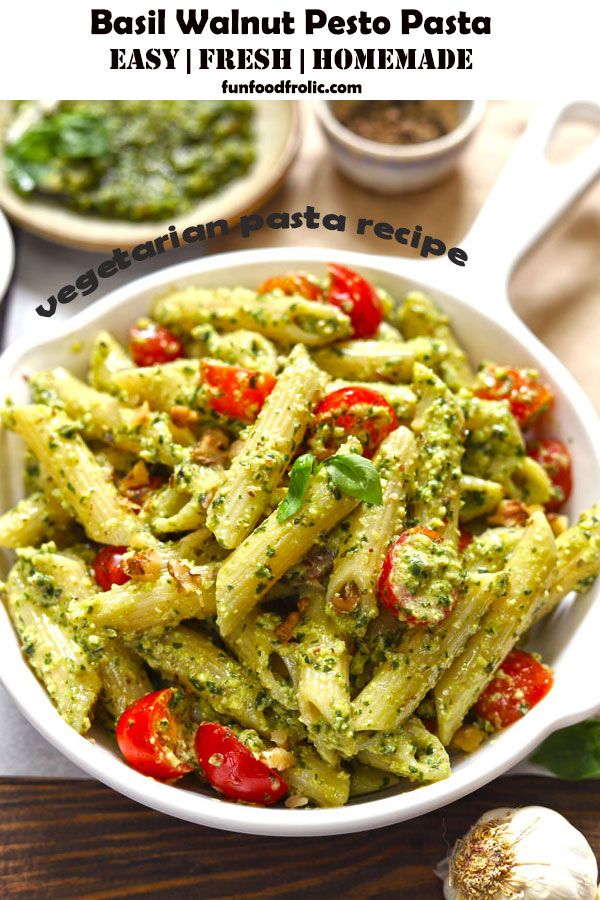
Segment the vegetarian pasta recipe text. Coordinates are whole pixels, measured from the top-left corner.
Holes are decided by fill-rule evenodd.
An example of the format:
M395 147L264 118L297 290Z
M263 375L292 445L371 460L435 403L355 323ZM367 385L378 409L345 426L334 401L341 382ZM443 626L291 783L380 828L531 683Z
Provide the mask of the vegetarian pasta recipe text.
M259 286L178 288L156 298L149 317L132 323L127 349L109 332L99 332L91 349L88 384L61 367L30 375L31 404L6 404L1 424L24 438L26 499L0 517L0 545L17 551L3 594L25 655L62 717L82 735L94 724L114 730L120 751L133 768L158 780L197 778L231 800L263 805L334 807L394 785L426 784L449 777L452 753L475 752L488 737L519 720L553 688L553 673L541 658L523 648L530 628L570 594L588 590L600 570L600 503L569 523L561 508L571 493L571 460L566 444L551 432L552 392L536 372L483 361L475 373L443 312L421 291L393 298L344 265L330 264L327 277L292 272L276 275Z

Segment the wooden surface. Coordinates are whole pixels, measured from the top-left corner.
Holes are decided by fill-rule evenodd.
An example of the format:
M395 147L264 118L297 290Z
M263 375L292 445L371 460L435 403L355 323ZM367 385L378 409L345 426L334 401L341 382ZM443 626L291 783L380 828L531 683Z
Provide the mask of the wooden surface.
M123 897L182 898L301 898L305 900L352 898L429 900L442 897L440 883L431 871L457 836L463 833L484 810L498 806L544 804L562 813L585 834L600 858L600 781L572 785L532 776L501 779L466 799L417 820L374 832L308 840L249 837L211 830L181 822L143 808L100 785L85 781L40 780L36 781L0 780L0 896L52 900L97 900Z

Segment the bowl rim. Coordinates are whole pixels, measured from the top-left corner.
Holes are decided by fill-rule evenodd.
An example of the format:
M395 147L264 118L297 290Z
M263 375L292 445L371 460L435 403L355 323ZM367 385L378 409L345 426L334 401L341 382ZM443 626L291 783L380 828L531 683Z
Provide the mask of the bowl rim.
M558 727L578 721L594 712L600 697L588 697L577 706L566 682L553 703L542 702L526 717L496 737L445 780L400 793L379 795L348 806L329 809L294 810L247 807L154 781L130 769L115 753L74 732L61 718L24 658L4 607L0 613L0 667L0 678L12 699L38 731L73 762L114 789L147 806L194 823L242 833L287 837L329 835L371 830L407 820L442 807L485 785L525 757L545 736ZM332 254L327 248L258 248L202 257L163 268L117 288L98 303L93 303L59 325L51 338L20 338L0 356L0 378L4 382L16 375L30 353L61 341L105 317L120 306L145 302L149 292L158 293L163 286L221 271L228 273L243 266L290 264L323 265ZM430 271L432 290L444 292L432 269L413 261L343 250L335 254L344 263L400 279L418 281L426 288ZM451 282L447 293L458 306L476 313L501 331L509 331L507 325L497 321L493 309L478 309L456 290L456 282ZM581 422L591 406L580 386L571 401ZM549 351L532 336L532 356L548 361ZM572 376L551 356L559 370L557 380L573 385ZM523 332L515 337L523 345L530 334L523 325ZM590 423L581 426L588 432L599 433L599 427ZM594 457L600 465L600 450Z
M483 100L462 101L469 104L468 110L462 121L447 134L429 141L407 145L385 144L365 138L353 132L339 121L333 113L331 107L332 100L316 100L314 106L316 114L324 130L340 142L363 154L385 161L413 162L443 155L446 151L451 150L465 142L470 137L480 124L486 111L487 101Z

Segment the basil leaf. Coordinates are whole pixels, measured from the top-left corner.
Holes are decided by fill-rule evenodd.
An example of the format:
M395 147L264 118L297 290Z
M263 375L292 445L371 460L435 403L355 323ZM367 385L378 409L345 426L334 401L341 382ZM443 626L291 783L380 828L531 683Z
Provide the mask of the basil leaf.
M64 112L56 117L55 124L58 136L59 154L69 159L94 158L105 155L109 149L109 138L104 122L100 117L91 113Z
M57 138L55 129L45 120L33 125L14 143L8 144L5 149L6 164L9 177L14 186L23 193L28 193L34 190L46 173L49 165L57 153Z
M600 719L593 719L559 730L546 739L533 755L530 761L544 766L560 778L571 781L596 778L600 777Z
M332 482L342 493L373 505L382 505L383 501L381 484L378 472L371 462L363 457L356 454L348 455L341 455L337 454L327 459L322 463L329 471Z
M109 137L103 121L99 116L88 113L64 112L47 119L43 119L30 126L17 141L7 146L5 150L8 175L14 186L22 193L28 194L37 188L43 190L45 180L51 171L64 159L75 159L96 158L106 155L109 150Z
M281 501L277 513L277 521L281 523L285 521L299 511L305 496L313 469L315 458L312 453L306 453L297 458L292 466L288 491L285 498Z

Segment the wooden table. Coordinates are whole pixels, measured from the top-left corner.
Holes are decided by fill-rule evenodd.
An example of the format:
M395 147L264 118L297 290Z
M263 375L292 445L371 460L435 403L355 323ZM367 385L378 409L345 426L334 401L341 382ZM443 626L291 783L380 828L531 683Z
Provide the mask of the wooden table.
M499 780L462 801L414 821L368 833L305 840L252 837L211 830L172 819L146 809L100 785L86 781L40 780L0 780L0 896L50 900L102 900L106 898L139 897L211 900L215 898L302 898L306 900L349 898L428 900L442 897L440 883L431 871L457 836L463 833L484 810L498 806L545 804L562 813L585 834L600 858L600 783L570 784L534 777L512 777Z

